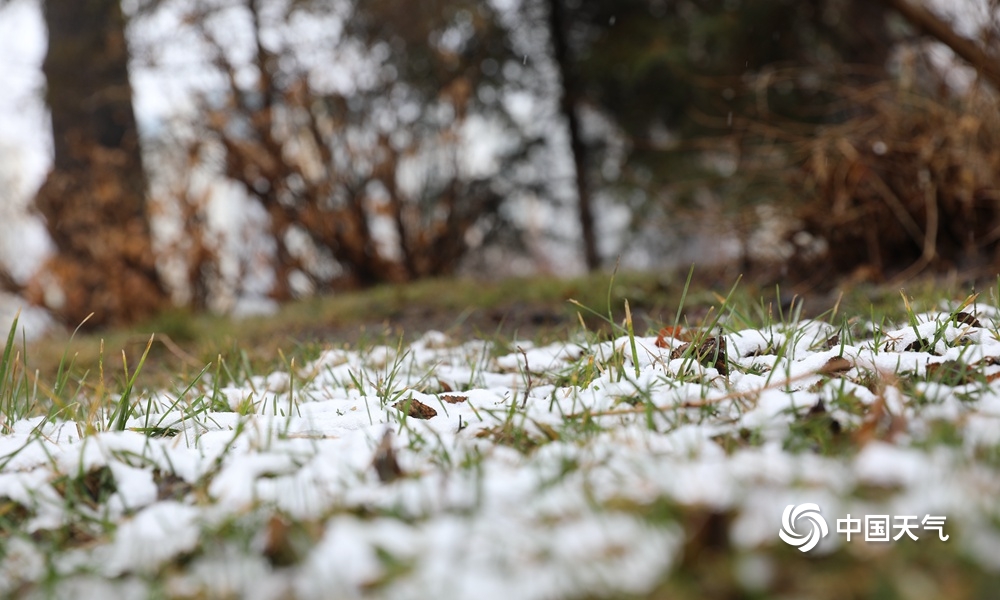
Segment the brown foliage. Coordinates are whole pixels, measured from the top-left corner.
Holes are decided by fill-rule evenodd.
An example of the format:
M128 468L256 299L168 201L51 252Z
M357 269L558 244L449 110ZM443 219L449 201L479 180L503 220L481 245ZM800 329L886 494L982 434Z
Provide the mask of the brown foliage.
M961 101L936 99L883 82L869 87L844 90L844 97L855 106L857 116L843 124L823 131L807 145L808 157L801 166L800 182L812 198L801 211L805 230L826 240L828 252L815 263L797 265L821 275L825 272L846 273L866 264L878 279L885 276L907 278L927 269L975 269L1000 265L1000 103L994 94L982 90Z
M220 144L224 151L223 174L244 184L249 194L261 203L269 215L271 234L278 245L275 259L276 285L271 295L280 300L292 296L290 277L294 272L308 277L313 287L369 285L380 282L397 282L452 272L467 250L466 235L484 215L495 214L501 198L485 181L461 180L458 175L457 139L472 92L471 83L458 71L440 90L438 101L450 105L455 119L435 130L411 128L403 142L380 131L371 114L349 107L353 100L374 104L378 98L391 96L391 83L382 90L359 92L357 99L318 91L310 85L308 73L278 69L281 56L267 49L260 39L261 25L255 2L247 2L258 39L254 65L259 79L253 91L244 90L238 82L237 67L208 28L196 25L202 38L215 49L215 65L228 81L227 104L205 107L203 128L209 135L197 144ZM429 148L448 149L453 175L434 189L432 185L419 198L400 189L396 179L401 163ZM289 233L304 234L316 255L336 263L343 271L331 282L307 258L288 244ZM385 217L392 224L395 248L372 230L372 220Z
M36 207L49 224L49 229L58 250L28 287L28 297L33 303L46 305L69 324L80 324L90 313L94 313L87 325L125 324L147 316L164 306L165 296L157 276L148 227L144 215L137 209L129 214L128 207L141 207L141 198L137 201L121 175L124 151L95 147L88 153L86 166L80 169L52 171L37 194ZM59 286L61 299L54 301L50 291L53 284Z

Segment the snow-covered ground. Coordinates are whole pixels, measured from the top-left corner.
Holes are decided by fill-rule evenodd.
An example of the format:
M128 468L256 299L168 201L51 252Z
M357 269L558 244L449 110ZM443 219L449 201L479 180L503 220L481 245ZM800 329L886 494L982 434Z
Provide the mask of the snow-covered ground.
M6 422L0 446L0 539L6 539L0 569L0 592L71 597L216 597L232 594L248 598L544 598L642 594L663 580L682 559L683 524L641 510L657 503L734 514L728 532L747 590L767 589L774 566L771 551L788 543L819 558L840 551L864 556L873 546L928 545L960 553L984 571L1000 570L1000 468L980 458L1000 450L1000 344L991 307L977 307L975 316L921 315L919 323L888 331L853 325L863 336L815 320L741 331L733 327L709 346L660 336L618 339L602 343L582 341L538 347L523 341L502 348L481 340L460 341L432 331L407 347L330 348L306 366L219 388L204 381L186 393L161 392L133 400L136 410L123 431L107 431L112 405L89 410L85 423L38 417ZM959 443L936 443L942 422L954 428ZM876 542L881 518L890 540ZM824 445L846 443L848 450L834 451ZM711 351L724 346L726 361Z

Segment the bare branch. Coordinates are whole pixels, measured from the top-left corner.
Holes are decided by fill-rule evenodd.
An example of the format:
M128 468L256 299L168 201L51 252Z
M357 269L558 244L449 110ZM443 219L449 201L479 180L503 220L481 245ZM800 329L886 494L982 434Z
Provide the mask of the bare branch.
M942 19L923 6L911 3L910 0L881 0L886 4L894 9L917 29L946 45L972 66L998 90L1000 90L1000 57L992 56L973 41L957 33L951 24Z

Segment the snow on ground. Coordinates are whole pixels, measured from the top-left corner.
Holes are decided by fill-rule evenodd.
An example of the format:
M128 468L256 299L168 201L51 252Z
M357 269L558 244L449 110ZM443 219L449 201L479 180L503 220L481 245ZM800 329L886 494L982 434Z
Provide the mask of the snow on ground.
M732 512L731 543L747 553L784 544L779 529L803 545L821 518L830 528L812 552L822 555L840 551L863 553L870 542L846 536L851 517L889 515L891 533L919 538L882 543L952 544L984 569L1000 569L1000 471L977 458L1000 448L1000 390L992 380L1000 363L996 328L965 325L946 314L921 317L922 323L858 340L825 323L811 322L726 333L727 374L680 352L681 339L636 338L634 358L628 337L598 344L584 341L538 347L521 341L502 349L480 339L462 343L432 331L407 347L374 346L360 350L330 349L296 372L255 377L244 384L142 398L125 431L87 432L87 424L40 418L9 423L0 441L0 506L20 520L0 562L0 596L49 581L45 594L70 597L219 596L233 594L248 598L533 598L641 594L656 585L682 557L683 526L635 509L659 503ZM794 428L818 415L856 448L839 454L823 453L813 438L795 449ZM936 422L952 423L963 441L956 444L929 444ZM46 556L46 532L67 531L73 532L54 556ZM822 516L807 511L795 521L782 522L786 506L816 503ZM767 555L757 556L746 578L767 580ZM969 377L957 364L975 365L979 377ZM394 458L403 476L392 479Z

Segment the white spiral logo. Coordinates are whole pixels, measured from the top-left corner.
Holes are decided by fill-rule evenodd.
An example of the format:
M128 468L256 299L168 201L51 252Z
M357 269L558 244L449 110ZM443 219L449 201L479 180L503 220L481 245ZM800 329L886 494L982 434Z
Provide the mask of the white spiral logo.
M819 506L813 502L799 505L789 505L784 509L782 517L782 527L779 531L779 537L786 543L797 548L804 553L813 549L823 537L827 536L829 531L827 523L821 514ZM808 533L799 533L795 527L801 517L812 525Z

